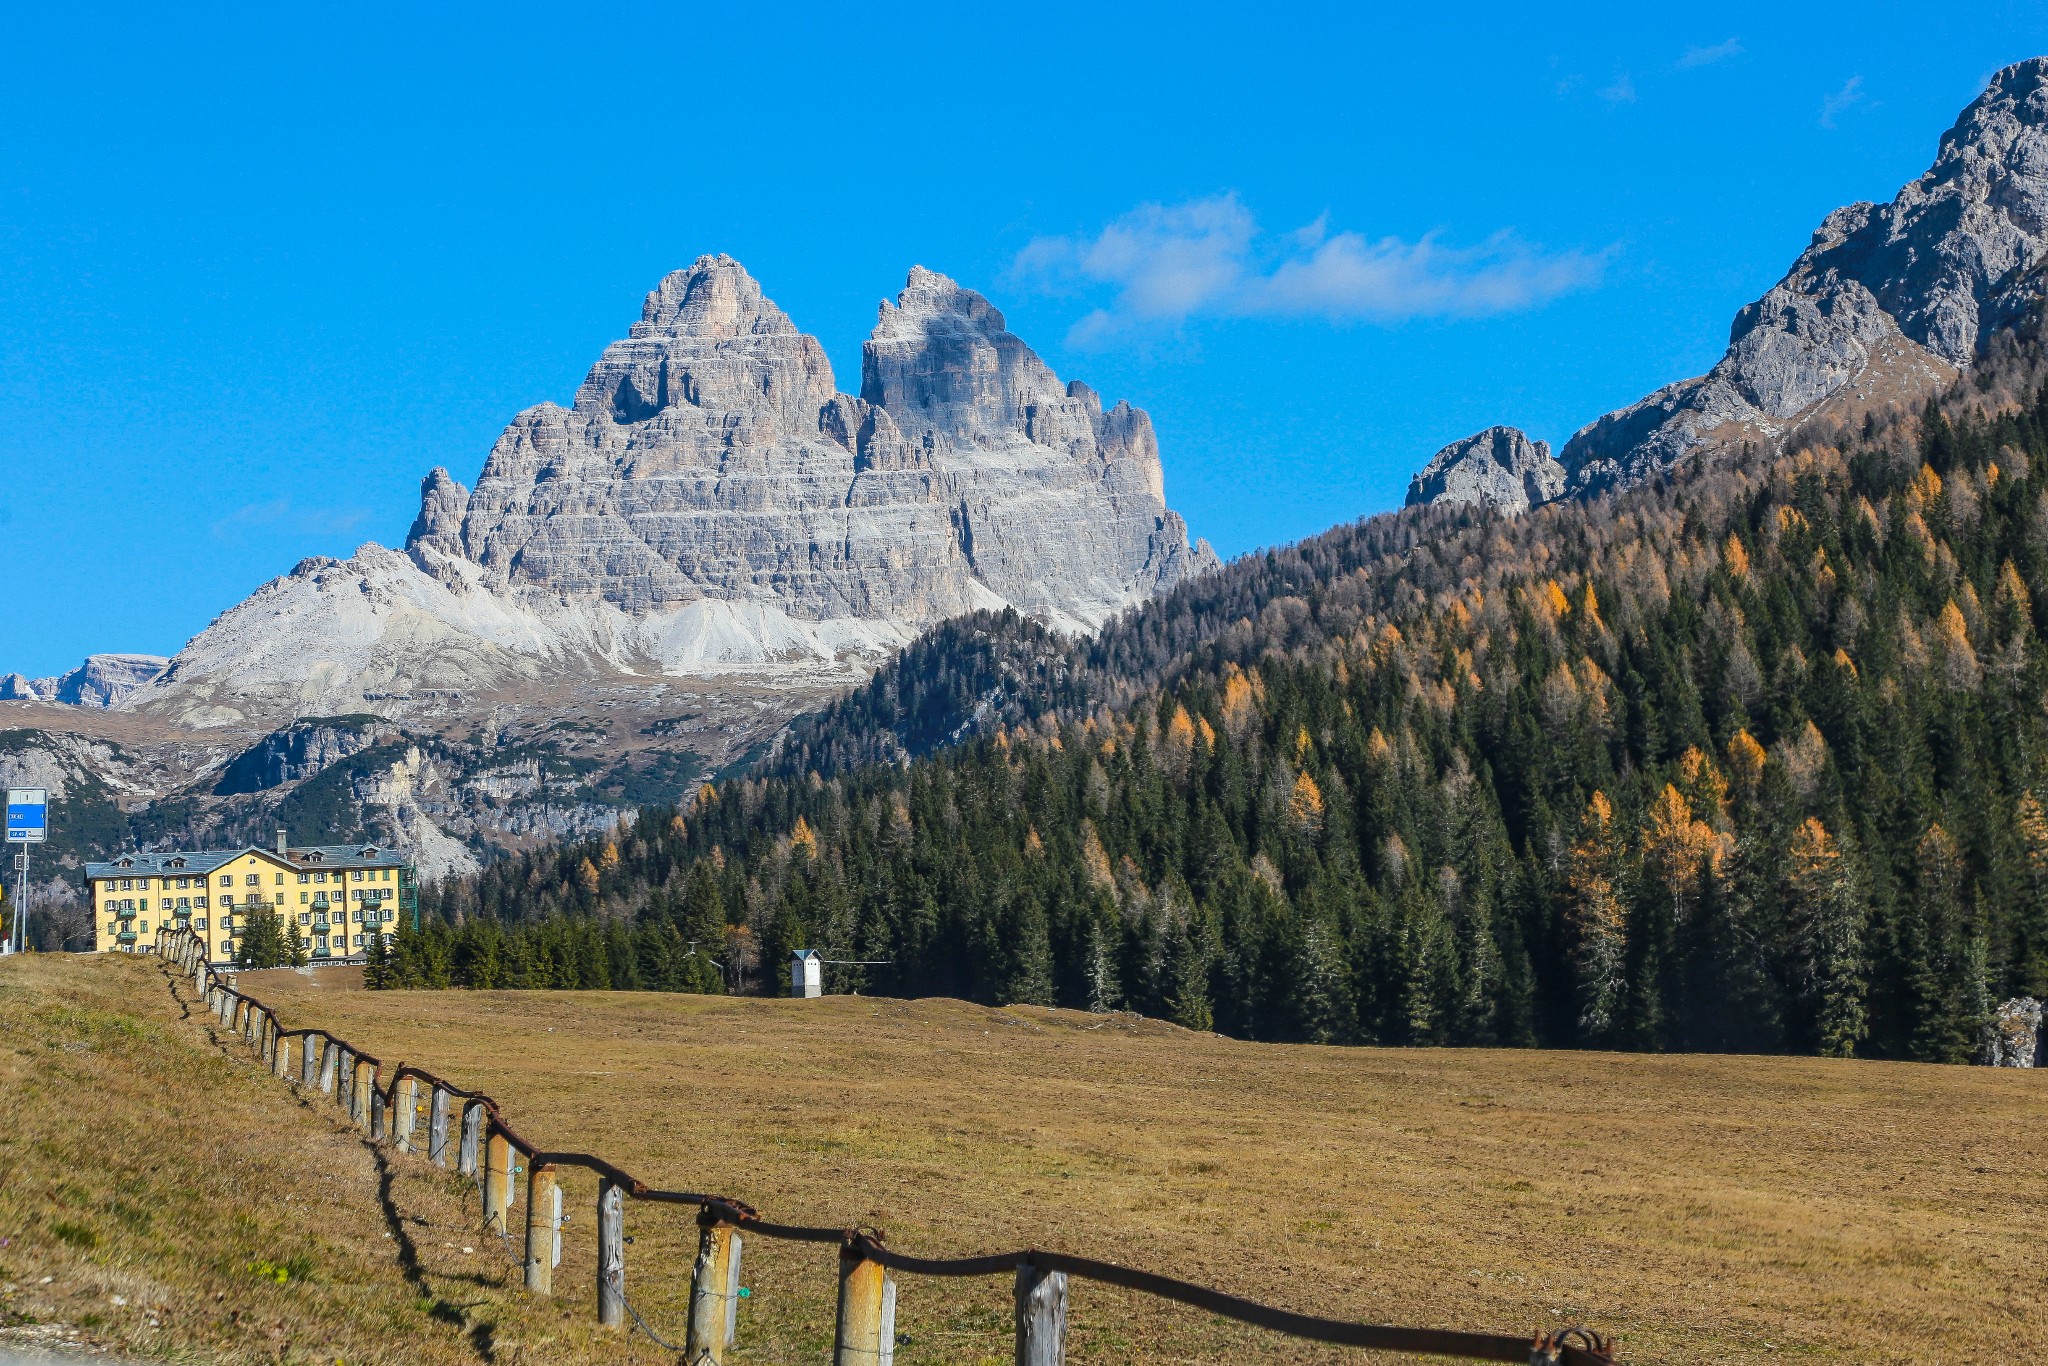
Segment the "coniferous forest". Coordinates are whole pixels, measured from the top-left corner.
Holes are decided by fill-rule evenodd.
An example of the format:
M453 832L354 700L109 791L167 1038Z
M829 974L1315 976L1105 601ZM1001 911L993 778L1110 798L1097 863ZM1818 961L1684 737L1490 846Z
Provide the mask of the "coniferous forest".
M1009 617L944 626L838 705L802 723L752 773L707 787L684 809L651 809L620 836L537 851L426 893L427 921L370 966L375 985L780 991L792 949L823 950L829 989L1130 1010L1256 1040L1776 1051L1968 1061L1999 1000L2048 993L2048 655L2037 636L2048 594L2048 395L2035 347L2005 341L1970 381L1923 409L1805 435L1789 455L1731 457L1615 497L1545 507L1517 519L1434 507L1389 514L1229 566L1071 644Z

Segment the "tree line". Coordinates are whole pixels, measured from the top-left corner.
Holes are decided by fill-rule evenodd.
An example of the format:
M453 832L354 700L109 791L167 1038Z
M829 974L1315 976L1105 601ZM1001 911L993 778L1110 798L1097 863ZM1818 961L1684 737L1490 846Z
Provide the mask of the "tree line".
M532 852L430 893L431 925L393 946L393 984L670 986L675 945L697 943L690 989L772 990L792 949L879 964L828 969L828 988L1140 1011L1253 1039L1785 1051L1962 1061L1973 1057L1999 999L2048 993L2048 668L2036 633L2048 580L2048 397L2034 351L2008 349L1969 383L1920 412L1812 437L1795 456L1692 470L1656 487L1504 520L1468 510L1410 509L1233 566L1126 618L1055 667L1033 640L1026 670L997 650L957 672L932 656L840 708L849 736L813 724L794 743L847 761L805 770L787 746L759 775L707 786L685 810L649 810L629 834ZM879 730L899 734L896 697L911 697L920 739L957 730L967 738L908 762L868 762ZM979 706L990 670L1058 680L1056 704ZM940 695L997 717L991 728L948 726Z

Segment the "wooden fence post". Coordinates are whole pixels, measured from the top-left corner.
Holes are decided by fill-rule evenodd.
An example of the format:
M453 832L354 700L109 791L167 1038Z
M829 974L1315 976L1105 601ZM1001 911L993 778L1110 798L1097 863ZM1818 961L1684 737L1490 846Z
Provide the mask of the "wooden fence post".
M337 1056L335 1093L337 1104L353 1118L355 1101L355 1061L353 1052L344 1046L335 1050Z
M511 1145L504 1135L492 1129L484 1145L483 1212L486 1231L503 1236L508 1233L507 1214L510 1202L511 1166Z
M559 1227L559 1189L554 1166L530 1161L527 1184L528 1201L525 1230L525 1286L528 1291L551 1296L555 1245Z
M370 1136L373 1142L386 1140L390 1125L390 1104L383 1089L378 1083L378 1069L373 1066L370 1070Z
M685 1361L723 1365L726 1349L734 1343L742 1245L742 1235L707 1209L700 1217L700 1244L693 1274Z
M1015 1286L1015 1366L1065 1366L1064 1345L1066 1330L1067 1274L1059 1271L1049 1271L1025 1261L1017 1266Z
M272 1032L272 1070L275 1078L282 1080L289 1076L291 1045L288 1037L273 1021Z
M433 1165L443 1168L447 1165L448 1109L449 1095L445 1088L437 1085L432 1090L429 1121L428 1158Z
M301 1034L300 1084L303 1091L312 1092L319 1084L317 1035L309 1031Z
M870 1362L893 1366L895 1283L882 1265L863 1256L860 1243L850 1239L842 1245L834 1366L870 1366Z
M462 1117L458 1161L458 1171L460 1175L474 1177L477 1173L481 1130L486 1108L481 1102L472 1100L465 1104Z
M623 1222L624 1192L622 1187L608 1179L601 1179L598 1198L598 1252L597 1275L598 1319L601 1326L623 1329L625 1318L625 1283Z
M408 1075L400 1078L394 1089L395 1107L391 1125L393 1145L401 1152L411 1152L417 1105L417 1079Z
M321 1094L332 1094L336 1088L339 1050L332 1039L322 1039L320 1050L320 1064L318 1086Z
M371 1095L374 1089L373 1069L367 1061L358 1055L353 1057L352 1078L352 1117L359 1126L367 1128L371 1121Z

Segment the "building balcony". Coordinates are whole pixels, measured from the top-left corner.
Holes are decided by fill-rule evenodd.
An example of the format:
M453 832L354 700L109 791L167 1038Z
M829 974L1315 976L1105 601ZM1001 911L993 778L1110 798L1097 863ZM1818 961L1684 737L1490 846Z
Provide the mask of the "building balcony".
M122 908L114 912L117 918L127 920L134 920L139 912L131 908Z
M137 942L138 936L134 930L127 929L120 932L116 937L119 942L125 944L133 944Z

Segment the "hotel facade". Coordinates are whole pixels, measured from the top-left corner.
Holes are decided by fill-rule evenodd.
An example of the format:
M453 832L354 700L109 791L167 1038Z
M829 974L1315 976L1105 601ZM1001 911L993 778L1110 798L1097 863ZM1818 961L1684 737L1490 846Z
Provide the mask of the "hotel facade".
M86 874L95 921L96 949L107 952L148 950L162 928L188 928L202 941L211 962L230 962L251 915L263 909L279 914L282 930L295 924L313 962L361 956L372 935L391 936L402 916L416 916L416 874L405 853L375 845L289 846L281 831L275 849L252 845L238 850L125 854L111 861L87 863Z

